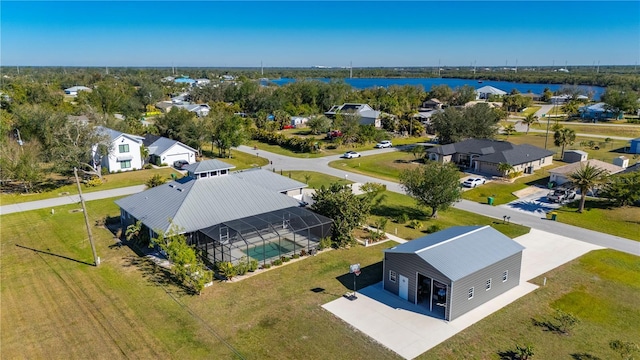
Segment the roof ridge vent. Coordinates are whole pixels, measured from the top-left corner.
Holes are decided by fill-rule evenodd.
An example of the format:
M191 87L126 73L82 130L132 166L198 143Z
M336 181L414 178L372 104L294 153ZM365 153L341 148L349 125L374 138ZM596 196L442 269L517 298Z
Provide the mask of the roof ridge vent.
M185 189L179 188L177 188L178 191L183 192L184 190Z
M173 184L169 184L169 187L173 188L176 186Z

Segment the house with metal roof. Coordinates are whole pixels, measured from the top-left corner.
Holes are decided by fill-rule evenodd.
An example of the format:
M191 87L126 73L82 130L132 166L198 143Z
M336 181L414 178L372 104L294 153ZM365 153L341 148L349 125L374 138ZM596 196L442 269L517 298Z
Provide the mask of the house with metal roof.
M373 124L377 128L381 127L381 121L380 117L382 113L373 109L367 104L346 103L342 105L335 105L331 107L328 111L324 113L328 118L334 119L338 113L344 116L360 116L360 125L368 125Z
M91 88L84 86L74 86L64 90L65 94L68 95L73 96L77 96L80 91L87 91L91 92L92 90Z
M210 111L210 108L208 104L193 104L188 103L184 104L176 104L175 107L184 109L190 112L196 113L195 114L199 117L204 117L208 115Z
M308 185L263 169L255 169L231 172L234 166L218 160L208 160L187 165L183 169L188 171L185 177L118 200L116 204L120 207L122 228L141 220L144 230L151 237L160 232L166 233L173 224L187 237L189 244L197 247L206 262L211 264L221 261L239 262L244 258L252 258L265 263L281 256L315 249L321 238L328 236L331 228L331 220L302 207L300 201L302 190Z
M577 162L555 168L549 170L550 176L550 181L558 185L570 182L570 175L588 164L593 167L599 168L604 171L609 175L610 175L622 172L626 168L611 163L607 163L596 159L591 159Z
M175 161L182 160L190 164L195 162L198 151L176 140L151 134L146 134L143 140L143 144L149 150L149 162L159 166L162 164L172 165Z
M498 96L502 96L507 94L508 93L500 89L490 86L487 85L480 88L475 91L476 93L476 98L477 100L486 99L493 95Z
M456 226L416 239L384 251L383 270L383 285L384 289L412 303L426 307L432 316L450 321L489 301L519 285L521 268L523 246L489 226Z
M502 141L487 139L468 139L461 142L434 147L427 150L428 158L434 161L438 161L442 163L452 162L460 166L477 172L498 176L505 175L498 170L499 163L506 163L512 166L514 172L522 172L526 174L532 173L536 170L552 164L552 157L554 153L551 151L539 148L528 144L516 145L506 141Z
M604 102L600 102L594 104L582 106L578 110L581 118L587 120L592 120L594 121L610 119L614 119L619 116L617 113L608 108Z
M143 164L142 157L140 151L144 138L136 135L128 134L97 125L96 131L109 139L110 145L106 157L98 151L98 145L95 145L92 150L93 160L95 166L100 165L107 168L110 173L117 172L121 172L141 169Z

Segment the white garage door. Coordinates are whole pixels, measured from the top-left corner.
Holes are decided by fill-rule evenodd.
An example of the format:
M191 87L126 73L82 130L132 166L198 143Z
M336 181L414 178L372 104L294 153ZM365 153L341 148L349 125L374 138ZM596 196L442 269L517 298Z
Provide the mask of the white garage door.
M175 161L180 160L184 160L190 163L194 162L193 157L191 160L189 157L189 153L182 153L180 154L174 154L168 155L164 157L163 163L168 163L166 164L172 165Z

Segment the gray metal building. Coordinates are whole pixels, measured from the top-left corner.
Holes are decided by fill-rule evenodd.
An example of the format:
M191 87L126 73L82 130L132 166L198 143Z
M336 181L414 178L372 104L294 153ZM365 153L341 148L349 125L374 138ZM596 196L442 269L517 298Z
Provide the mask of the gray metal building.
M482 304L519 285L523 246L489 226L457 226L384 250L383 285L385 289L412 303L423 305L430 311L432 316L451 321Z

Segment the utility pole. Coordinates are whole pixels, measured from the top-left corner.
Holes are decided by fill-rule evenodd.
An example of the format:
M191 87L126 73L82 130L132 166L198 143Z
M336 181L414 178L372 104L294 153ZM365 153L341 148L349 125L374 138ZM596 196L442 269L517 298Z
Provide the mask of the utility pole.
M97 256L90 225L88 216L84 200L82 196L82 192L77 172L77 168L74 167L74 173L80 199L84 216L87 231L93 255L94 261L94 266L98 266L100 262L99 258Z
M350 61L350 77L351 79L353 74L352 71L352 61Z
M442 76L441 75L441 69L440 60L439 58L438 67L438 77Z
M515 66L515 73L517 73L518 61L518 59L516 59Z
M263 63L261 60L261 76L263 77L264 76Z
M598 61L597 70L598 75L599 73L599 71L600 61Z

